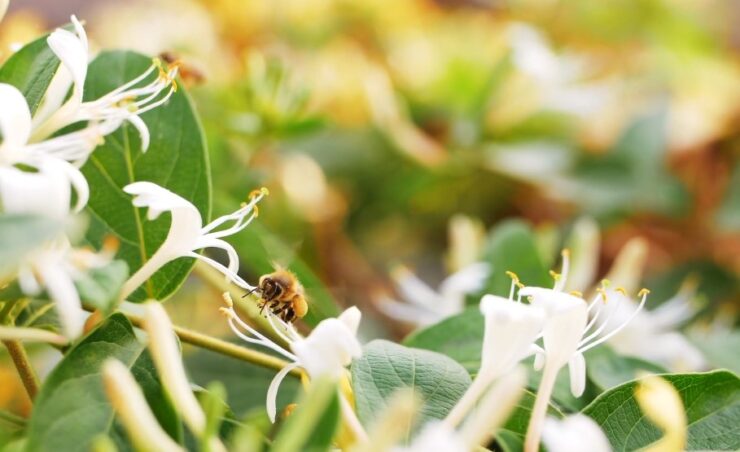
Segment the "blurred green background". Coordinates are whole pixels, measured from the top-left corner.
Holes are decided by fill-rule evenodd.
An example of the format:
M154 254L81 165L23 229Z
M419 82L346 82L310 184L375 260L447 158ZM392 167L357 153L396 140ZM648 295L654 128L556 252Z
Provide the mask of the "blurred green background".
M689 275L699 283L699 328L735 328L740 304L740 7L739 2L675 0L540 1L430 0L277 0L13 1L0 30L0 58L5 59L14 46L66 22L72 13L84 20L96 48L128 48L155 55L165 52L183 61L182 78L199 109L209 144L214 190L214 216L229 212L257 186L267 186L272 194L261 206L259 222L231 240L240 252L243 274L253 281L277 262L297 272L308 291L314 313L331 316L343 306L359 305L370 323L367 337L402 337L411 327L384 314L377 305L386 298L400 298L391 276L394 266L405 265L434 287L446 276L481 258L487 233L516 218L531 228L547 264L551 265L578 217L593 217L601 231L595 274L603 276L624 244L636 236L647 239L648 255L642 283L653 290L656 305L674 294ZM211 332L219 332L213 291L195 278L167 307L179 323ZM0 385L0 406L14 397L11 386ZM12 369L0 369L2 380L13 381Z

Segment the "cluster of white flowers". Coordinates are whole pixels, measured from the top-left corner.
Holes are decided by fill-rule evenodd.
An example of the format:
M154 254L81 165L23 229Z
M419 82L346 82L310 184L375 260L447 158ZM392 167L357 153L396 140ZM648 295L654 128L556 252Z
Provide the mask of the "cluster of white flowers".
M34 113L20 91L12 85L0 83L0 132L2 136L0 147L0 200L5 214L31 214L44 216L65 225L69 216L80 211L86 206L89 196L88 184L80 169L98 145L125 122L132 124L139 132L143 151L149 146L149 132L140 115L165 103L175 90L176 65L166 68L157 60L141 75L97 99L85 101L83 92L90 57L86 32L76 17L72 16L73 31L58 29L49 35L46 42L61 63ZM61 234L30 255L20 266L19 283L25 294L34 295L45 289L55 302L65 335L71 339L80 334L84 317L80 308L80 299L73 283L85 269L104 265L114 254L110 249L98 255L73 248L66 234Z

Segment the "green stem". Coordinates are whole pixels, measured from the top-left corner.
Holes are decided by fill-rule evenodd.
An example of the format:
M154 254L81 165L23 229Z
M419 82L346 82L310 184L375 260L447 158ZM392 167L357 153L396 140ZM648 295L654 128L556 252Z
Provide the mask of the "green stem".
M28 356L21 342L17 340L2 340L3 343L7 349L28 394L30 399L33 401L38 393L39 385L38 380L28 358Z
M0 410L0 421L6 424L14 427L21 428L25 427L26 423L26 419L22 417L4 410Z
M290 363L265 353L250 349L179 326L173 324L173 330L181 341L185 343L212 351L220 354L251 363L272 370L280 370ZM143 318L132 314L123 313L134 326L141 328L143 324ZM300 379L302 372L296 369L289 374ZM86 309L91 310L88 306Z

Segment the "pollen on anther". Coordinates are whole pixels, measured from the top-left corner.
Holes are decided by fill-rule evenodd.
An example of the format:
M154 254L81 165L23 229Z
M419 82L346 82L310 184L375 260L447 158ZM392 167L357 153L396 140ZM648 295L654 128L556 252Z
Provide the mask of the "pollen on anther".
M561 251L561 256L565 258L570 256L570 250L567 248L566 248Z
M582 292L574 290L569 292L572 296L573 295L577 297L583 298L583 296Z
M229 308L233 308L233 300L229 292L225 292L222 294L222 298L225 303Z
M614 289L615 291L620 293L621 294L625 296L627 296L627 294L626 290L622 287L618 287Z
M270 194L268 188L264 187L261 187L260 190L261 194L265 196L269 195Z
M606 279L602 279L601 284L603 288L609 287L611 285L611 281L610 280L605 278Z
M233 318L234 315L232 310L229 308L222 307L218 309L220 310L218 311L228 318Z
M550 270L549 273L552 278L556 281L558 281L561 277L562 276L558 273L552 270Z
M508 277L512 279L515 285L520 288L523 288L524 286L520 281L520 280L517 274L511 271L506 271L505 273Z
M599 288L595 290L598 292L602 299L604 303L608 303L608 299L606 291L602 288Z
M640 296L640 297L648 295L650 292L651 291L646 288L644 288L639 291L638 296Z

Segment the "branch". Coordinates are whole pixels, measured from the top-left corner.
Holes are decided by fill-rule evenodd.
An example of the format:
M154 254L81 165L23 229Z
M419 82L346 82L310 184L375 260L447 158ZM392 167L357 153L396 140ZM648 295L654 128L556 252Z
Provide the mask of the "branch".
M2 342L7 349L29 396L32 401L35 399L39 389L39 384L34 371L28 359L28 356L21 342L17 340L3 340Z

